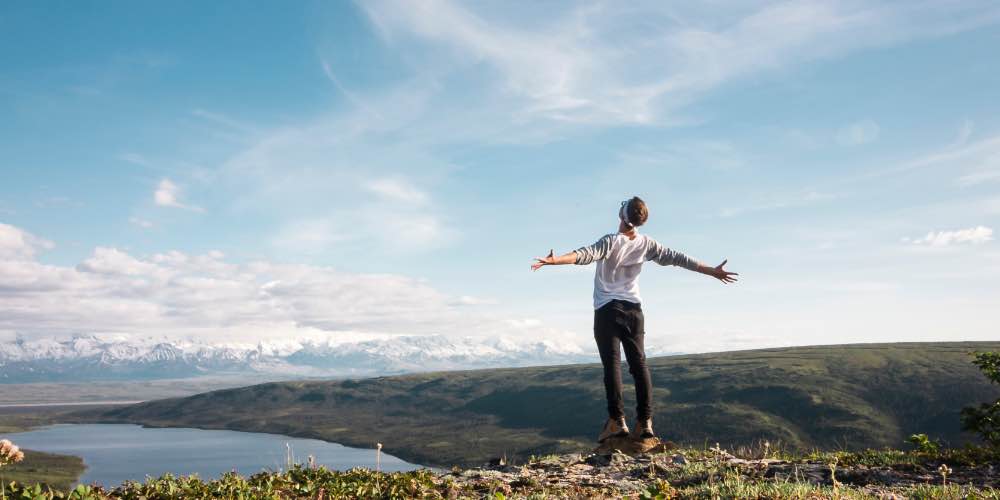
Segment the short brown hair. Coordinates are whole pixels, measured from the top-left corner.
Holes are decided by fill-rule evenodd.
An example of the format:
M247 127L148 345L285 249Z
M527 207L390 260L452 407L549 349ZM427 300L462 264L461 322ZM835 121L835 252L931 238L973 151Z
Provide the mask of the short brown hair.
M648 220L648 210L644 201L636 195L628 201L625 212L628 222L635 226L641 226Z

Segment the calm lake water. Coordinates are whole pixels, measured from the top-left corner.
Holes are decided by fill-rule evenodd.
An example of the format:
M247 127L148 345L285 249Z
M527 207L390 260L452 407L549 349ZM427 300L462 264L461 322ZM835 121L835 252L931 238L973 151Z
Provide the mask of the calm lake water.
M234 469L241 474L248 475L265 470L284 468L286 463L286 443L290 444L294 461L305 463L309 455L314 455L317 463L331 469L345 470L357 466L375 468L375 450L353 448L318 440L294 438L280 435L219 430L205 430L182 428L147 428L126 424L62 424L4 436L23 448L83 457L88 468L79 480L87 485L94 482L113 487L128 479L142 481L147 475L157 477L168 472L177 475L197 474L204 479L214 478ZM419 465L411 464L383 452L381 456L381 469L387 471L401 471L419 469Z

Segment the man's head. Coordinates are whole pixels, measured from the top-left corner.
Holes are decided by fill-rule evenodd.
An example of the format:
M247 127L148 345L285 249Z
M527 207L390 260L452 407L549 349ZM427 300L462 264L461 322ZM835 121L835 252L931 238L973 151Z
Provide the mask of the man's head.
M636 196L628 200L623 201L619 210L620 226L620 232L627 232L632 231L636 227L643 225L648 220L648 210L644 201L640 198Z

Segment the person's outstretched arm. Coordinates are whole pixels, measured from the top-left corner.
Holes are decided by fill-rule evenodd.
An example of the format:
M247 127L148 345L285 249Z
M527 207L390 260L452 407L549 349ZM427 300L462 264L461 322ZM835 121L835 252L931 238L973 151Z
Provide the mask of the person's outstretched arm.
M536 257L535 262L530 268L535 271L544 266L549 265L555 265L576 264L577 256L575 250L559 256L554 256L554 250L550 250L549 254L545 257Z
M593 244L582 247L578 249L556 257L553 250L545 257L535 257L535 263L530 267L534 271L546 265L562 265L571 264L586 265L598 260L605 258L610 250L611 245L612 235L606 235Z
M732 283L737 281L738 273L731 272L724 270L724 265L728 262L726 260L714 267L706 265L678 251L663 246L654 240L650 239L650 245L647 251L646 259L656 262L661 265L675 265L713 277L719 280L723 283Z

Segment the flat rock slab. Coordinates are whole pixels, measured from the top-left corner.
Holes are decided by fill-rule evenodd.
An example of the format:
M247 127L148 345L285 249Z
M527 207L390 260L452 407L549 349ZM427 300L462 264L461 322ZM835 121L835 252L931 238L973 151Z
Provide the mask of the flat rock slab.
M616 451L633 457L637 455L665 452L676 447L674 443L667 441L662 441L658 438L634 439L628 436L624 437L610 437L594 449L593 453L601 455L605 455L612 454Z

